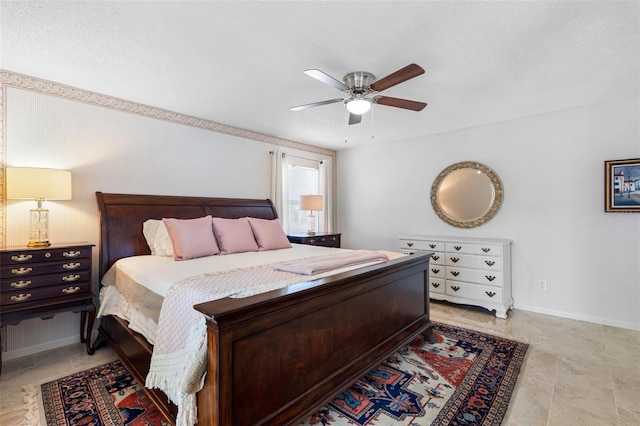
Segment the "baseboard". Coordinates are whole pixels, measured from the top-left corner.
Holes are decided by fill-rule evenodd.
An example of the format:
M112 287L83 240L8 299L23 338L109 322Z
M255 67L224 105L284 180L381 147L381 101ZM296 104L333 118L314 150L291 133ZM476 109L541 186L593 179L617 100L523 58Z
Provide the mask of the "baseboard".
M618 321L613 321L613 320L596 316L588 315L577 313L547 309L526 305L514 304L514 308L517 309L553 316L583 321L631 330L640 331L640 324Z
M46 342L36 345L25 347L10 351L4 352L2 354L2 360L6 361L22 357L36 354L45 351L55 349L61 347L79 343L78 336L71 336L64 338ZM97 336L97 331L93 331L91 338L92 343Z

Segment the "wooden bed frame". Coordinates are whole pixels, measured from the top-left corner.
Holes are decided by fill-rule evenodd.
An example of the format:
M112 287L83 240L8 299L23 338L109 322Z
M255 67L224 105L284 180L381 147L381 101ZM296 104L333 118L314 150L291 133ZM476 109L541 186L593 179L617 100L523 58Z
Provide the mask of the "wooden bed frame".
M396 350L422 333L433 342L432 324L429 319L428 276L429 254L411 256L242 299L222 299L194 306L207 318L209 352L205 385L198 395L198 425L275 425L296 424L325 404ZM167 217L192 218L208 215L231 218L248 216L269 219L278 217L271 200L112 194L96 192L101 217L100 278L119 258L150 253L142 233L142 224L146 219ZM106 340L140 385L144 385L153 348L144 337L129 329L126 322L112 315L100 319L99 340ZM145 389L150 398L170 420L174 420L177 409L160 390Z

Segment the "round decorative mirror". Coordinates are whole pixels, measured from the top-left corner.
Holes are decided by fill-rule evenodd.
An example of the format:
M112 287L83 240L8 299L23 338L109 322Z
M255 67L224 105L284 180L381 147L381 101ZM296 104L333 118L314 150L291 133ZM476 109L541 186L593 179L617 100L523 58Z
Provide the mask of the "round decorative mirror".
M444 221L456 227L465 228L475 227L483 224L490 220L497 212L502 202L503 196L503 190L501 182L497 174L488 167L476 162L461 162L452 165L443 170L436 178L431 189L431 203L437 215Z

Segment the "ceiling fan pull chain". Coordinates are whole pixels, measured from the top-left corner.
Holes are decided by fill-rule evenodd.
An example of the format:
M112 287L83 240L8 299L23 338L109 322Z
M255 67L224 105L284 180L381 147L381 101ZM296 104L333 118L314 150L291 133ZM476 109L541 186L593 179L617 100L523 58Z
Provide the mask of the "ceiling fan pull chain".
M371 111L370 119L371 127L371 139L374 139L375 126L374 125L374 109L372 104Z

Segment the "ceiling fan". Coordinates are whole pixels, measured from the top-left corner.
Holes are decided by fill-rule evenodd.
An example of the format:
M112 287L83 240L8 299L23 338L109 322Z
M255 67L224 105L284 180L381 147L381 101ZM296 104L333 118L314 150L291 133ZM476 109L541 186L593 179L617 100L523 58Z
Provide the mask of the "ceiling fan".
M362 71L350 72L344 76L342 82L317 69L310 69L303 72L308 75L349 95L346 99L338 98L301 105L290 108L293 112L310 108L339 102L343 102L349 113L349 125L360 123L363 114L368 111L373 103L388 106L416 111L420 111L426 107L427 103L379 95L369 97L369 95L377 93L420 75L426 71L418 65L411 64L377 81L372 73Z

